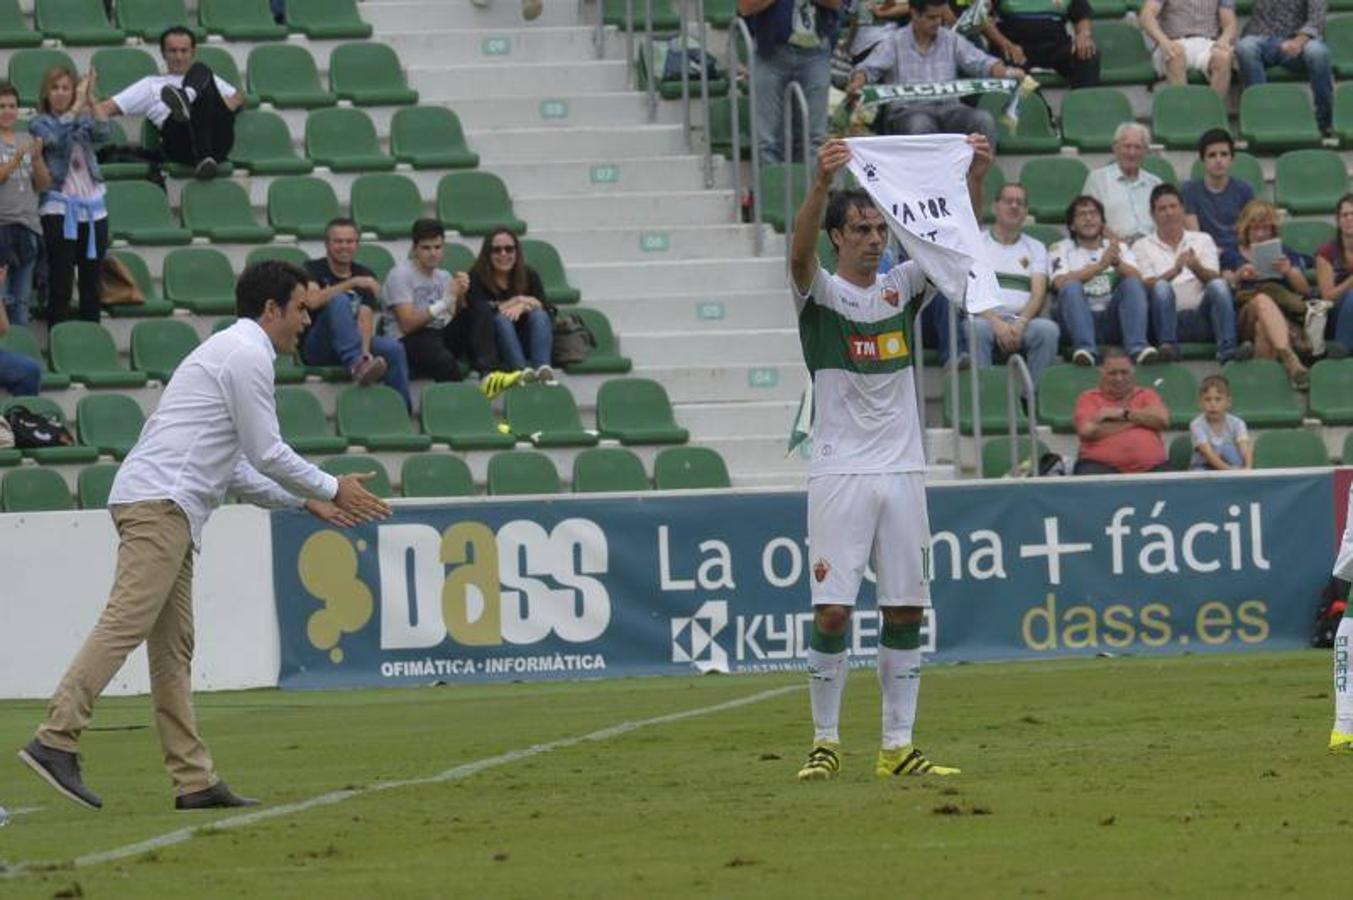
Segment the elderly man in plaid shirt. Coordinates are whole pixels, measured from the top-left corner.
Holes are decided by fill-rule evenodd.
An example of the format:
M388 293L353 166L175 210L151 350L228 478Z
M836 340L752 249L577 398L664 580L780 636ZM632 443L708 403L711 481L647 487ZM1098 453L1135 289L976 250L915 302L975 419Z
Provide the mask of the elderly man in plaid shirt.
M1308 75L1314 97L1317 122L1322 132L1329 135L1332 124L1333 75L1330 49L1321 39L1328 11L1328 0L1257 0L1235 51L1244 86L1266 83L1266 67L1280 65L1295 73Z

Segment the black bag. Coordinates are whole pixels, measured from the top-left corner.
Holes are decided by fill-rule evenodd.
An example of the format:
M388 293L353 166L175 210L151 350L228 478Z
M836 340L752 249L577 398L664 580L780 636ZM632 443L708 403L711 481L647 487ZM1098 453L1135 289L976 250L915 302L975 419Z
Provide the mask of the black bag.
M563 366L583 361L597 345L595 336L580 316L570 313L559 313L554 320L553 331L552 365Z
M1331 648L1341 620L1346 611L1350 582L1331 576L1321 593L1321 605L1316 614L1310 645L1315 648Z
M33 412L23 405L12 405L6 414L6 419L14 435L14 446L21 449L30 449L73 445L74 440L71 434L55 417L40 413Z
M697 46L682 46L683 40L677 36L666 43L667 53L662 65L661 81L680 83L682 76L681 72L682 60L686 61L688 80L699 83L703 63L708 81L714 81L724 78L724 73L717 59Z

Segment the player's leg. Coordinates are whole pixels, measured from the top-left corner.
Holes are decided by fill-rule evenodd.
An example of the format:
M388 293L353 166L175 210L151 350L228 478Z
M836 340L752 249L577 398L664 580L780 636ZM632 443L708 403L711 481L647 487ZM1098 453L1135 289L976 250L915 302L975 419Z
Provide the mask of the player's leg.
M1333 679L1335 702L1335 720L1330 739L1329 748L1331 752L1353 752L1353 670L1353 616L1346 612L1336 632L1333 645L1334 659ZM1349 498L1351 506L1340 548L1333 570L1333 577L1347 581L1353 580L1353 486L1350 486Z

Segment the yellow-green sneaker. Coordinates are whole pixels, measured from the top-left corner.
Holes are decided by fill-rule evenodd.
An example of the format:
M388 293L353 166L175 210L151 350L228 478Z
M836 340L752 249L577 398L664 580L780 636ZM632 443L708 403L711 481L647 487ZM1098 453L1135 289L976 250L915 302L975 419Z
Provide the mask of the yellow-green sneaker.
M1346 733L1335 730L1331 733L1328 749L1330 753L1353 753L1353 733Z
M960 768L937 765L929 761L922 752L909 745L904 747L893 749L883 749L879 751L876 767L876 775L883 778L896 776L921 775L950 776L960 774Z
M504 392L521 382L522 376L521 371L507 372L494 371L487 374L480 382L480 388L488 400L492 400Z
M839 744L830 742L823 742L815 745L809 754L806 761L797 773L797 778L801 781L828 780L837 776L840 770Z

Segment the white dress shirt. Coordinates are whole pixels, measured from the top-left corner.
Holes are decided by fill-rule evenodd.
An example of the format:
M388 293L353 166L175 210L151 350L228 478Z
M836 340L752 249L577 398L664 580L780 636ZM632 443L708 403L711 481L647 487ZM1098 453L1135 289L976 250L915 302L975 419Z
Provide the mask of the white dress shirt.
M1123 241L1131 242L1154 231L1154 223L1150 215L1150 194L1155 187L1162 183L1160 178L1143 168L1139 169L1135 178L1129 179L1115 161L1090 172L1081 193L1097 198L1105 208L1105 224Z
M187 516L194 545L199 545L201 531L212 510L221 503L228 490L249 501L265 507L300 507L304 497L330 500L337 494L338 480L302 458L281 440L274 399L274 349L268 336L254 320L243 319L209 338L180 363L135 445L118 470L109 498L109 505L167 499L176 503Z
M1206 232L1185 230L1178 246L1171 247L1154 234L1142 238L1132 245L1132 249L1139 261L1139 268L1144 278L1157 278L1174 266L1177 257L1192 248L1203 267L1214 272L1220 272L1218 249L1212 238ZM1206 285L1188 267L1184 267L1170 282L1174 291L1177 311L1195 309L1201 305Z

